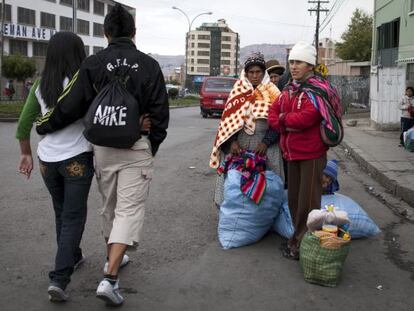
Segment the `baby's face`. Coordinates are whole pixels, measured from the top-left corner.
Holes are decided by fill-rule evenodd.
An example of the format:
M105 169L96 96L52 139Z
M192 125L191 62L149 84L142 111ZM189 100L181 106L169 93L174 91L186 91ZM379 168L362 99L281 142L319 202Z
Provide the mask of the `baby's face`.
M332 182L332 178L329 176L325 174L323 174L322 179L322 188L325 189L329 187L329 186Z

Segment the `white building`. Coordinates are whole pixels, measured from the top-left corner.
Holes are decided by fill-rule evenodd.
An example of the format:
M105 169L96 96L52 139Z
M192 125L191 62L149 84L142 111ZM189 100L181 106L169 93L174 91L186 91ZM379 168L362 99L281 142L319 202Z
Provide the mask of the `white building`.
M30 57L35 57L39 66L46 55L47 43L51 36L57 31L72 31L74 10L73 9L73 0L6 0L4 28L4 55L19 54ZM76 33L81 37L85 45L87 55L93 54L107 46L107 42L104 37L103 28L104 17L116 2L112 0L77 0L77 9L76 11L77 29ZM135 9L124 5L134 17L135 17Z
M240 41L238 33L231 30L224 19L220 19L214 23L204 23L198 28L187 33L188 38L187 57L187 65L189 78L194 82L199 82L203 76L234 75L239 75L238 66L240 55Z

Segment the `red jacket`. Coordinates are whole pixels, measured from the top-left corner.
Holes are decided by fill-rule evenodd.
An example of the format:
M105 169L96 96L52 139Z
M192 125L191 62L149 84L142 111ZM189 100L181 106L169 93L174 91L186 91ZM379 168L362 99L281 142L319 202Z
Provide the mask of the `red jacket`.
M306 160L319 158L326 154L328 147L322 141L320 135L320 124L322 120L322 116L309 99L305 93L295 94L289 99L289 90L284 90L279 98L272 105L269 111L268 122L270 127L280 132L280 145L285 159L290 161L295 160ZM299 96L302 99L299 101Z

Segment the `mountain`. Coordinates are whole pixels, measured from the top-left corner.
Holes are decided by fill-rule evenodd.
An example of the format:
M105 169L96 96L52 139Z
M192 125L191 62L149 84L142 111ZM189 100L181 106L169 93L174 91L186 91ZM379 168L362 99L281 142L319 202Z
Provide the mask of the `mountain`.
M185 61L185 56L183 55L166 55L152 54L148 54L152 57L156 60L157 60L160 65L161 69L164 74L165 75L169 75L173 73L175 68L180 67Z
M286 58L287 54L285 49L293 46L292 45L284 44L268 44L258 44L245 46L240 49L240 63L244 64L244 62L251 53L256 52L260 52L263 54L266 61L272 59L277 59L281 64L286 65Z
M249 55L253 52L261 52L264 56L265 60L273 59L277 59L281 64L286 65L286 48L290 47L293 45L279 44L264 44L258 44L245 46L240 49L240 62L242 65ZM169 75L173 73L175 68L180 67L185 61L185 55L170 55L148 54L158 61L162 70L165 75Z

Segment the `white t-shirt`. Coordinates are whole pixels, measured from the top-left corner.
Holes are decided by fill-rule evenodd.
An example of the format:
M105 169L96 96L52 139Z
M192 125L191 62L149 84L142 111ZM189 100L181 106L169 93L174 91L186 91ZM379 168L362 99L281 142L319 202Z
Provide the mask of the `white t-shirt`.
M40 159L45 162L57 162L65 160L85 152L92 151L92 146L86 139L83 134L84 126L81 119L70 125L56 132L42 136L37 149L37 153ZM39 104L41 108L42 115L45 115L50 110L46 105L41 95L40 88L40 84L35 92ZM65 87L69 81L67 77L63 83Z

